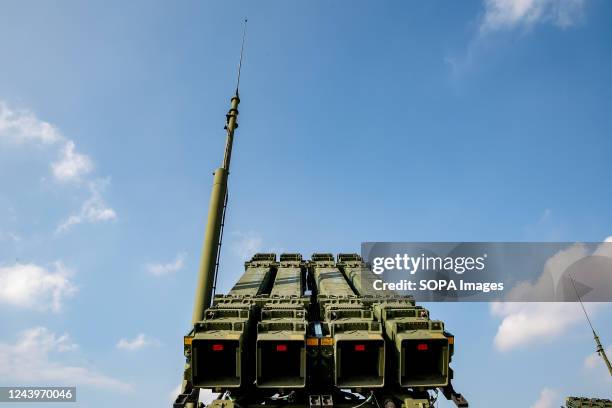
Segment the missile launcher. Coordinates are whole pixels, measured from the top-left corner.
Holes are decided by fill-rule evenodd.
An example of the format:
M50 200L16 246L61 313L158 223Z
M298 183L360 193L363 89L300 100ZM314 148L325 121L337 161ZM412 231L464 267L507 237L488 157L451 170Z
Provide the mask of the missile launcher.
M450 363L454 348L454 337L444 330L443 322L430 319L428 310L415 304L413 298L390 293L374 294L357 282L356 272L347 267L347 256L363 271L366 266L358 254L340 254L337 258L330 254L315 253L307 260L299 254L281 254L278 260L275 254L255 254L245 265L244 273L227 294L214 296L212 303L203 313L203 318L185 338L185 354L187 361L185 380L190 390L208 388L225 393L229 391L236 398L264 402L276 395L316 405L325 401L333 405L356 404L344 397L345 389L379 398L387 397L398 406L420 406L413 401L429 400L428 390L440 389L460 406L467 406L465 400L452 389ZM188 406L191 393L185 392L174 407Z
M226 117L226 144L222 166L215 170L194 305L191 331L184 336L184 354L186 359L181 390L173 404L173 408L195 408L204 405L198 401L200 389L211 389L220 396L208 405L212 408L252 407L266 405L318 408L345 407L425 408L433 406L438 389L458 406L468 407L466 400L453 389L450 365L454 347L454 337L444 330L443 322L430 319L428 310L414 304L414 299L391 292L374 290L373 283L376 279L358 254L315 253L307 260L297 253L272 254L259 252L244 264L244 272L227 294L215 294L227 200L227 181L240 100L237 86Z

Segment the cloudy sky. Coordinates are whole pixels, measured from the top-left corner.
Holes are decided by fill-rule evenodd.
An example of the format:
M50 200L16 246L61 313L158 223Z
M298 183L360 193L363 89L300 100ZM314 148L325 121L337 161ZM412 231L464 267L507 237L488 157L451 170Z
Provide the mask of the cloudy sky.
M139 405L167 407L182 375L182 335L188 330L211 178L222 157L225 115L235 80L242 17L250 18L241 91L240 124L236 136L220 287L227 289L241 272L242 261L257 250L357 252L362 241L601 241L612 235L610 175L612 171L612 80L612 4L603 0L477 0L466 2L269 2L264 4L211 2L4 2L0 19L0 385L77 384L79 402L69 406L96 407ZM612 382L594 353L593 341L578 305L436 304L430 309L456 336L456 387L476 406L558 408L566 394L612 397ZM588 304L588 308L606 346L612 345L611 306Z

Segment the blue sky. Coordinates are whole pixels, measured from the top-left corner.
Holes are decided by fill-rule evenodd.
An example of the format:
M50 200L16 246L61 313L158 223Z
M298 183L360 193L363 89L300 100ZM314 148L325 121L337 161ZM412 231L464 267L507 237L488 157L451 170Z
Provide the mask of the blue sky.
M601 0L489 0L462 2L235 2L230 6L223 2L5 2L0 17L0 300L0 385L77 383L82 407L127 406L135 402L166 407L182 373L182 336L189 326L212 172L222 158L225 114L234 87L243 16L249 19L241 92L240 127L236 132L220 287L227 289L241 273L243 260L256 250L358 252L362 241L601 241L612 235L610 175L612 171L612 81L612 4ZM591 355L594 345L577 305L516 305L498 309L480 304L428 305L456 336L456 387L476 406L553 408L568 394L611 397L612 382ZM612 344L611 306L587 305L606 345ZM501 347L498 334L512 332L516 339Z

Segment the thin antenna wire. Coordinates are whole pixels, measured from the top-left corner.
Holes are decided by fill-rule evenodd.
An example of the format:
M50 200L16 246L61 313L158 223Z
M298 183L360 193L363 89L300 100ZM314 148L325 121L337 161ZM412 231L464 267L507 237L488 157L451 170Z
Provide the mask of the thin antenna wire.
M243 32L241 49L240 54L240 58L238 68L237 82L236 91L236 96L240 95L239 94L239 88L241 71L241 67L243 58L243 53L245 40L247 20L246 17L243 22Z
M579 301L583 311L586 317L590 327L592 330L594 334L595 332L595 331L591 322L588 314L578 293L573 277L570 275L569 275L571 282L577 297Z
M593 334L596 345L596 351L603 360L606 365L611 376L612 376L612 365L607 357L606 352L600 341L599 337L597 335L584 306L576 288L573 277L569 275L578 299L581 305L588 322Z

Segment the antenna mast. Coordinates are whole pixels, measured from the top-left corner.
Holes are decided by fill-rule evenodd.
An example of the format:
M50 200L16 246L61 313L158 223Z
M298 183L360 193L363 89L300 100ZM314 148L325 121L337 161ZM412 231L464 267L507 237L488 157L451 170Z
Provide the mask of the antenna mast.
M222 240L225 212L227 205L227 187L234 133L238 125L237 121L239 100L239 86L246 31L246 18L243 28L242 42L238 67L237 82L235 93L230 102L230 108L226 116L226 140L224 156L221 167L215 170L209 206L208 217L200 264L198 282L196 290L192 321L194 325L203 319L205 310L210 306L214 291L219 262Z
M245 40L246 32L247 19L245 18L243 22L243 31L242 40L238 70L237 79L236 91L235 93L237 97L239 94L239 89L240 79L241 69L243 57L243 53Z
M586 310L578 292L573 278L570 274L570 279L575 292L590 327L592 331L596 345L596 352L601 356L605 363L611 376L612 376L612 366L605 352L605 350L601 343L599 338L594 328Z

